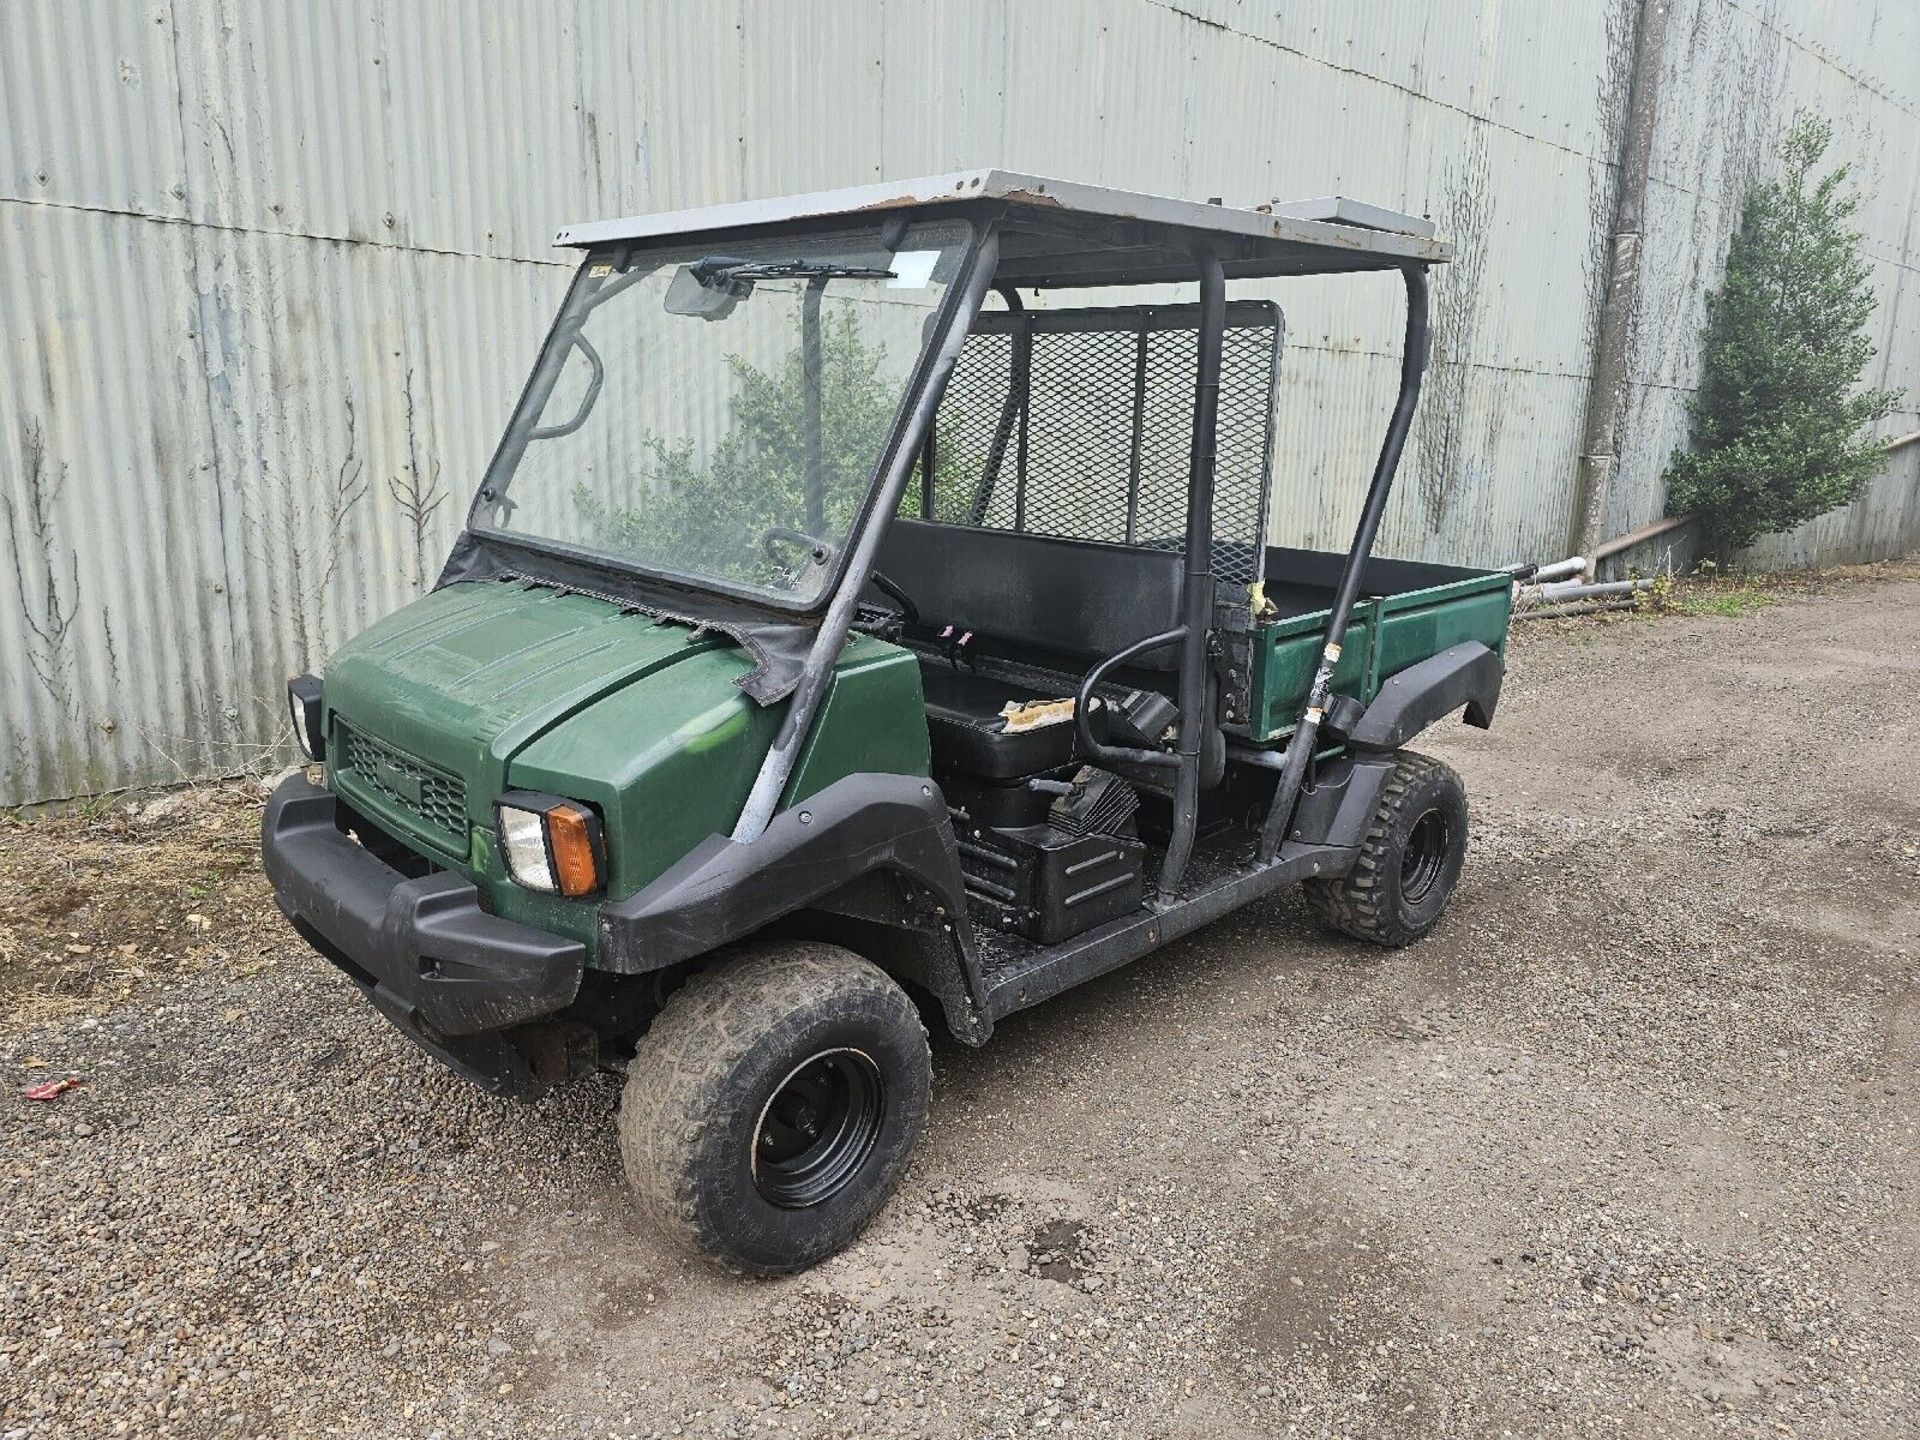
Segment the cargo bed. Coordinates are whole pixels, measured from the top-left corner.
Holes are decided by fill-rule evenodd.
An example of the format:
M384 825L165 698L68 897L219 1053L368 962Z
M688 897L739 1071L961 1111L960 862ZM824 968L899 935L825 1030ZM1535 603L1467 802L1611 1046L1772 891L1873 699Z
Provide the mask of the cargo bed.
M1462 642L1476 640L1504 656L1513 588L1507 573L1412 561L1371 559L1363 572L1360 601L1352 609L1333 683L1333 692L1371 702L1384 678ZM1278 612L1270 621L1256 625L1253 638L1249 713L1243 734L1256 744L1279 740L1290 734L1304 706L1344 556L1325 552L1269 547L1265 555L1266 595Z

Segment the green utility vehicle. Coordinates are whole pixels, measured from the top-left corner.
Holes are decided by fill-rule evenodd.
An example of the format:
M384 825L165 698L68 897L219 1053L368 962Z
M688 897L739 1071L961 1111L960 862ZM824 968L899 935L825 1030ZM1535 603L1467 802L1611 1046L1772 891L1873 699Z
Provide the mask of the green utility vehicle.
M990 171L572 227L557 238L585 256L437 586L289 685L294 727L326 782L285 781L264 817L264 863L294 927L417 1045L496 1094L525 1098L599 1069L625 1073L618 1125L630 1184L663 1227L738 1271L776 1274L813 1264L854 1238L896 1184L926 1121L931 1067L923 1014L978 1046L1004 1016L1107 972L1297 880L1333 927L1384 946L1414 942L1441 916L1463 862L1468 810L1456 775L1404 747L1443 716L1487 726L1501 690L1512 574L1369 558L1426 364L1428 267L1450 255L1425 222L1337 199L1239 210ZM1297 495L1307 478L1274 445L1283 348L1282 311L1229 283L1369 270L1401 276L1408 305L1400 387L1349 551L1340 556L1267 545L1274 475Z

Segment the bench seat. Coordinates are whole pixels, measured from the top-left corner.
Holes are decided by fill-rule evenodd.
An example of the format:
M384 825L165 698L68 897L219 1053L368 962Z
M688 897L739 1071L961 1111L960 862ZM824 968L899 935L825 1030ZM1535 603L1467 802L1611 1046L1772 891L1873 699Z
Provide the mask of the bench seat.
M923 658L922 675L930 743L935 765L996 782L1010 781L1063 767L1077 758L1077 727L1072 721L1060 722L1008 734L1001 711L1009 701L1020 704L1064 698L1045 694L963 668L955 669L942 658ZM1095 708L1093 728L1096 738L1104 738L1101 709Z

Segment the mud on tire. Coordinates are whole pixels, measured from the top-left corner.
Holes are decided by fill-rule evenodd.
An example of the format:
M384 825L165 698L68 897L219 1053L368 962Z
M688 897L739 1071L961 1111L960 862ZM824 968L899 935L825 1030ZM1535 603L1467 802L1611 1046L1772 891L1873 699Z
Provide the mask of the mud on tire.
M662 1009L629 1066L617 1124L627 1179L642 1207L666 1234L740 1273L771 1275L799 1271L833 1254L856 1237L895 1188L924 1126L932 1075L926 1031L909 995L872 963L833 945L795 942L747 946L693 977Z
M1404 947L1425 935L1439 919L1449 900L1464 861L1468 823L1465 789L1458 775L1443 762L1409 751L1401 751L1385 784L1353 869L1340 879L1306 881L1303 887L1308 903L1324 922L1343 933L1387 947Z

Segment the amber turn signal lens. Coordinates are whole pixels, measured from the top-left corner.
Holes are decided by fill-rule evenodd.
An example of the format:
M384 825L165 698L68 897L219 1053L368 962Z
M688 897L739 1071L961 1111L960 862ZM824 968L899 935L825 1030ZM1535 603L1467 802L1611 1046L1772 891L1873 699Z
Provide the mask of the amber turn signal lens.
M602 888L591 817L584 809L571 804L560 804L547 811L546 818L555 878L561 894L571 897L589 895Z

